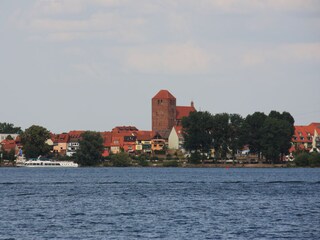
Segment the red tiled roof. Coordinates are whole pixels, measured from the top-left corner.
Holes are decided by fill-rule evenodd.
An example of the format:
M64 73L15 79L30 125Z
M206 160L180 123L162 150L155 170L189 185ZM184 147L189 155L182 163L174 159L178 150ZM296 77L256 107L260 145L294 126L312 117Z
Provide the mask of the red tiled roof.
M140 131L134 126L118 126L114 128L113 127L112 132L119 132L117 133L124 132L131 132Z
M156 133L154 132L156 131L138 131L137 134L137 140L148 141L152 140Z
M314 131L316 130L319 135L320 133L320 123L312 123L306 126L295 126L295 130L294 135L292 140L293 142L302 143L308 142L310 143L312 142L312 138L314 135ZM297 139L294 139L295 138Z
M167 90L161 90L152 98L155 99L177 99Z
M74 131L69 131L68 135L71 137L80 137L80 135L84 132L86 131L80 130L72 130Z
M15 150L16 146L16 144L15 140L8 140L7 139L3 140L0 144L2 145L2 149L5 151Z
M61 134L55 134L51 136L51 140L55 143L67 143L69 139L69 135L67 133L63 133Z
M192 106L177 106L176 109L176 119L180 120L184 117L188 117L190 113L196 111L196 109Z

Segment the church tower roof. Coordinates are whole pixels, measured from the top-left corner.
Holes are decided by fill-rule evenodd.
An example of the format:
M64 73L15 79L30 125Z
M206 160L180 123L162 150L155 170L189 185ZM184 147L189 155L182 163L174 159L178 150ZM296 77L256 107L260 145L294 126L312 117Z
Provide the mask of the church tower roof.
M155 99L177 99L167 90L161 90L152 98Z

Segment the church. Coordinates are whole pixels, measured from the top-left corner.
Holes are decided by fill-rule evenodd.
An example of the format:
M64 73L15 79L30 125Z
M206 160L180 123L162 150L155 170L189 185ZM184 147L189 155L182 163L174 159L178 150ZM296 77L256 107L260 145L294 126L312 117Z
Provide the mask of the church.
M191 102L190 106L176 106L176 98L167 90L160 90L152 99L152 130L159 133L162 137L166 138L169 136L170 132L174 127L181 128L181 121L183 117L187 117L192 112L196 111L195 107L193 102Z

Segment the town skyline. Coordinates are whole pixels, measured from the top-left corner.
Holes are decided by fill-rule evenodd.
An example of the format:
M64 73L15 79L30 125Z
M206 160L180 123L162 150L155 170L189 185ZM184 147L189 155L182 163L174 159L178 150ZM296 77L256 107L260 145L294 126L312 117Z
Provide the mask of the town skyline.
M1 122L8 122L25 129L34 124L42 126L53 132L66 132L70 130L82 130L105 131L116 126L135 126L139 129L151 129L151 99L160 89L168 89L178 100L176 105L189 106L192 100L196 109L213 113L237 113L244 117L256 111L267 113L273 110L292 113L296 125L307 125L320 119L318 84L320 75L320 25L320 4L315 0L287 0L281 1L267 0L262 2L245 0L206 0L201 2L174 0L155 1L65 0L48 1L38 0L5 0L0 3L0 30L2 38L0 45L0 82L1 96L5 101L1 108Z

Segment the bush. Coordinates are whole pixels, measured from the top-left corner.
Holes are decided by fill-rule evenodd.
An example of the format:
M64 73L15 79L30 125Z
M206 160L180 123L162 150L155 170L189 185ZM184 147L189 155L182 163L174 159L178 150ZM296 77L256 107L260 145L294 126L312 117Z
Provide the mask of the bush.
M201 156L199 152L195 152L191 153L191 154L188 160L188 161L193 164L200 164L201 162Z
M163 162L163 167L178 167L179 165L178 161L174 160L170 161L167 161Z
M310 154L309 159L309 165L312 167L320 167L320 153L319 153L314 152Z
M312 152L314 153L304 153L306 152L298 154L295 158L295 162L296 166L304 167L307 166L316 167L320 167L320 153Z
M112 165L115 167L126 167L131 166L131 160L128 154L123 152L120 152L120 153L113 155L111 158Z
M309 154L307 153L300 153L302 154L298 154L295 158L295 162L296 166L305 167L303 166L308 166L309 164Z
M141 158L142 159L138 159L138 161L137 161L139 166L145 167L149 166L149 162L145 159Z

